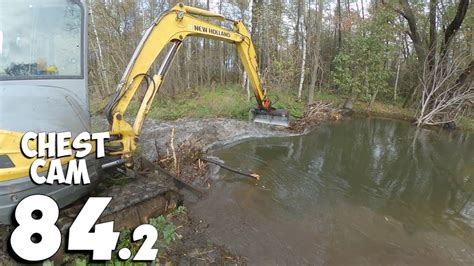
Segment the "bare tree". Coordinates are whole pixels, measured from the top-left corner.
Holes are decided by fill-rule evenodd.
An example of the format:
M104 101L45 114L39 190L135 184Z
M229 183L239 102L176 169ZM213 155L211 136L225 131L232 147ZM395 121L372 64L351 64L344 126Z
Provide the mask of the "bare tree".
M301 64L300 77L298 91L298 100L301 101L302 99L302 93L305 75L306 54L307 43L306 38L306 32L304 31L304 27L301 27L301 32L302 52L302 59ZM297 20L300 22L298 23L304 24L305 17L304 16L304 11L301 20Z
M420 83L422 95L420 105L417 111L416 118L416 122L417 126L428 125L437 125L450 123L454 123L474 101L474 82L465 80L461 82L460 78L464 73L463 64L465 60L466 56L462 54L449 60L445 60L441 58L435 58L431 61L425 60L423 67L423 71L420 79Z
M110 92L110 87L108 81L107 71L105 66L104 63L104 56L103 56L101 43L99 39L99 34L98 34L94 18L93 8L90 8L89 15L90 13L91 23L95 38L96 44L96 48L98 49L94 49L94 51L97 56L97 60L99 61L100 71L100 78L99 78L102 88L102 92L106 92L106 94ZM91 0L89 4L93 5L93 1Z
M314 96L314 92L316 84L318 71L320 68L320 55L322 24L322 20L324 4L324 0L318 0L318 9L316 19L315 27L316 31L313 35L312 39L314 43L313 52L313 67L311 75L311 79L309 91L308 102L309 104L313 103Z

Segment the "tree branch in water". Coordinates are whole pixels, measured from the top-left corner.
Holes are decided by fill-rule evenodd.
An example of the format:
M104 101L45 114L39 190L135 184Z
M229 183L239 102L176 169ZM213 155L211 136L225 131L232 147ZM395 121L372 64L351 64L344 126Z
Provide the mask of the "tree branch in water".
M231 172L235 173L248 177L252 178L256 180L260 180L260 176L258 174L254 173L246 173L235 169L227 166L222 163L219 162L211 159L203 158L198 159L204 161L205 161L219 166Z

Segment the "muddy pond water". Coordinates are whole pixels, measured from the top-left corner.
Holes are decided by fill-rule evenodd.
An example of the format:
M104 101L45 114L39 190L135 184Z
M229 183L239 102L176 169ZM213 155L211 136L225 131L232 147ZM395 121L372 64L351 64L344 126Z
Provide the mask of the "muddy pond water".
M459 264L474 265L474 161L474 135L469 133L439 131L424 129L418 131L409 123L393 120L362 118L354 118L347 120L320 125L309 134L302 136L253 139L217 150L213 153L231 167L255 172L261 175L261 181L257 182L246 179L221 169L218 174L221 179L214 183L208 195L190 206L191 212L209 224L208 230L212 241L227 246L230 250L248 258L250 264L329 264L333 265L428 264L445 265Z

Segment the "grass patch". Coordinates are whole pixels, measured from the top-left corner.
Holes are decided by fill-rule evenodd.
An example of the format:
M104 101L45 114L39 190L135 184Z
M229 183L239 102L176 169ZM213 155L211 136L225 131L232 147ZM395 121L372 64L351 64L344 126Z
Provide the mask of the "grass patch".
M314 97L315 101L332 102L338 105L342 105L344 102L346 98L346 97L333 93L327 92L316 92Z
M402 108L402 104L395 104L380 102L374 102L370 108L368 107L368 103L359 101L354 104L354 111L357 113L377 115L384 117L394 118L403 120L412 121L415 115L415 110L408 108Z
M458 127L461 129L470 131L474 131L474 119L472 118L462 117L458 122Z
M153 105L149 117L172 120L184 117L199 118L229 117L239 119L244 119L248 117L248 111L251 107L252 103L246 101L244 94L240 88L232 87L226 88L217 88L213 90L204 89L198 92L187 92L178 96L174 99L167 97L160 97Z
M149 114L150 118L166 120L173 120L186 117L189 118L214 118L223 117L244 120L248 118L249 110L256 105L254 96L248 102L246 93L241 87L235 86L228 86L226 87L219 87L214 90L206 89L202 89L197 92L193 91L184 92L173 98L169 96L161 94L156 97ZM304 103L297 101L297 96L285 91L272 91L269 95L274 103L274 107L279 108L288 109L293 117L302 117L304 110ZM139 101L133 101L130 105L125 116L128 117L134 117L139 108Z
M166 120L175 120L181 118L230 118L242 120L248 119L249 110L257 104L252 94L252 98L248 102L246 93L241 86L235 85L217 87L213 90L205 88L183 92L173 98L168 95L162 94L158 94L155 99L148 117L155 119ZM402 108L402 102L394 102L376 101L369 109L368 102L362 101L358 101L354 103L354 111L359 114L393 118L409 121L413 121L415 114L415 110L410 108ZM293 89L285 90L273 90L269 91L269 96L272 101L275 108L290 110L291 119L299 118L303 116L307 99L298 102L297 95L297 91ZM334 92L316 92L314 96L314 101L333 102L335 106L342 106L346 98ZM474 119L463 117L458 123L458 128L465 130L474 131ZM133 100L130 104L125 115L126 118L134 118L138 111L140 104L138 100ZM91 109L94 114L100 113L106 105L107 100L99 100L91 102Z
M190 118L215 118L220 117L244 120L248 118L249 110L257 105L253 93L249 102L247 96L240 86L233 85L217 87L213 90L206 88L200 89L196 91L187 91L181 93L174 98L164 94L159 94L156 96L148 117L156 119L167 120L174 120L185 117ZM305 109L306 99L298 101L296 90L287 89L289 90L273 90L269 91L269 96L273 103L273 107L280 109L288 109L293 119L302 117ZM314 101L334 102L339 105L343 103L344 99L336 94L322 92L320 93L315 93ZM91 101L91 112L96 115L102 112L107 103L108 99L99 99ZM135 117L140 106L139 100L133 100L128 107L125 117Z

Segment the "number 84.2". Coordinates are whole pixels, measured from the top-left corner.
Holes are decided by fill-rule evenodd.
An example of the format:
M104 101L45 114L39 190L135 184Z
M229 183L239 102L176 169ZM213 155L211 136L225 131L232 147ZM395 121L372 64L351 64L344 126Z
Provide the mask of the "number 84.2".
M59 216L59 208L56 202L50 197L43 195L33 195L23 199L17 206L14 214L18 225L12 233L10 241L13 252L22 259L33 262L45 260L53 256L59 250L61 243L61 232L55 224ZM87 201L69 229L67 249L73 251L92 251L92 260L110 260L112 255L112 251L116 248L120 232L113 232L113 221L99 224L95 224L100 216L111 200L111 197L90 197ZM155 227L149 224L144 224L137 227L134 231L132 237L132 241L137 241L146 237L145 241L133 259L135 261L154 261L159 250L152 248L158 237L158 233ZM94 228L93 232L90 231Z

